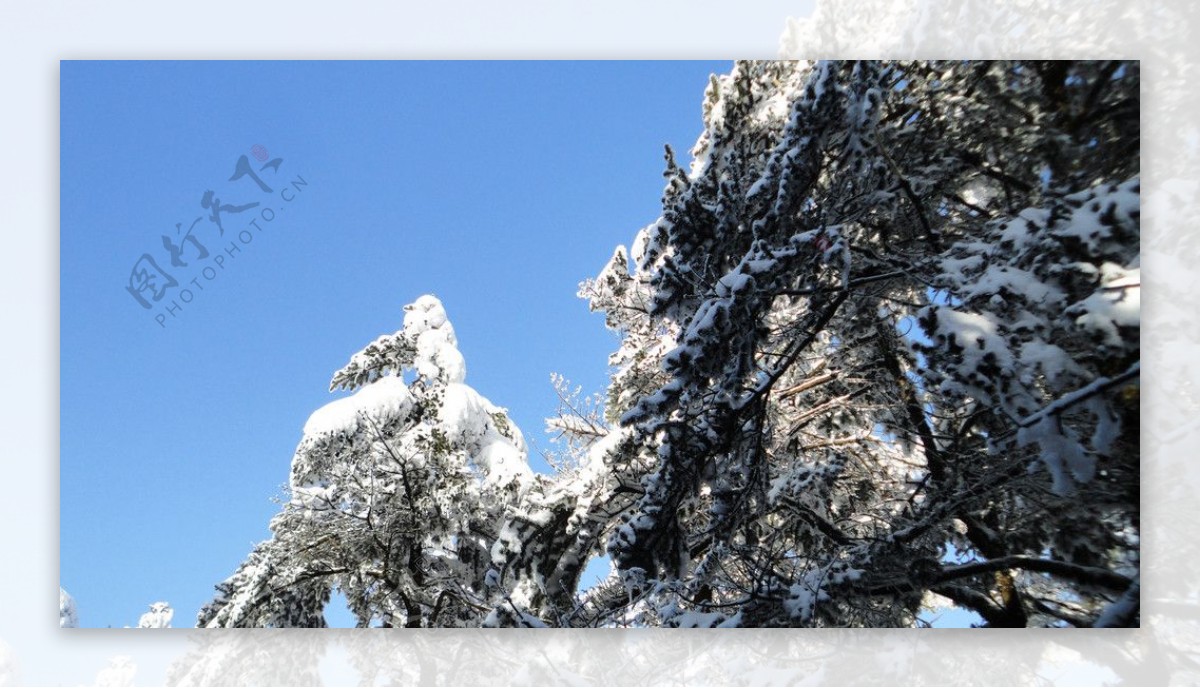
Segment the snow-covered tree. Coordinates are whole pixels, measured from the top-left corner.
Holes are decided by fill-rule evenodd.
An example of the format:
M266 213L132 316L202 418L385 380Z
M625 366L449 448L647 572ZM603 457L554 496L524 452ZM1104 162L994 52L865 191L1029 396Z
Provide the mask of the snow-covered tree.
M137 628L171 628L171 621L175 612L168 603L160 601L151 604L148 611L140 616Z
M343 592L361 625L453 626L483 623L502 582L491 570L491 550L504 514L528 494L535 480L528 467L523 437L505 413L464 383L466 371L453 328L440 301L428 295L407 306L402 330L372 342L334 375L331 387L355 392L320 409L310 416L292 462L289 501L272 523L273 538L260 544L232 577L218 587L220 595L200 612L201 626L324 626L323 609L335 587Z
M60 586L60 628L78 628L78 615L76 605L73 598Z
M1139 193L1139 83L1137 62L944 62L745 62L710 82L703 103L704 129L685 170L668 149L662 214L580 291L621 337L602 416L586 410L550 421L571 455L554 476L530 473L520 433L504 413L464 384L465 366L440 302L425 296L408 308L403 330L377 339L334 376L332 385L356 392L314 413L293 459L290 501L272 523L273 539L260 544L199 617L201 625L323 625L321 610L332 589L342 589L362 625L917 626L922 609L951 604L973 611L988 625L1130 625L1138 623ZM590 557L610 555L616 570L609 580L579 595L579 576Z
M663 217L639 233L628 258L623 248L585 291L624 337L609 398L614 419L632 430L644 473L628 472L641 494L608 543L628 588L641 596L646 623L694 625L910 625L933 594L974 611L991 625L1092 624L1137 585L1139 300L1138 83L1136 62L880 62L740 62L729 76L712 79L705 102L705 128L686 173L669 153Z

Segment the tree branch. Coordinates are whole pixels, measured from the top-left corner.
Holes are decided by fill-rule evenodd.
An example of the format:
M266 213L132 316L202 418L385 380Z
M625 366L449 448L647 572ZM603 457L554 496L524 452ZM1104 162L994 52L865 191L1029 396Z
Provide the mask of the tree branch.
M1087 584L1125 591L1131 583L1131 579L1106 569L1079 565L1067 562L1017 555L941 569L935 575L935 582L940 583L981 574L1010 569L1020 569L1049 574Z

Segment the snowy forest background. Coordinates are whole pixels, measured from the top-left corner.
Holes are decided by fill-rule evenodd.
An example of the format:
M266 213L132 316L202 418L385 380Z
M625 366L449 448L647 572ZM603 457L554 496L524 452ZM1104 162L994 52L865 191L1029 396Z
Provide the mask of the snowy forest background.
M558 626L562 627L915 626L930 609L960 608L990 627L1139 625L1140 85L1138 62L797 62L739 62L704 92L703 133L685 160L666 150L661 217L636 233L578 293L619 337L608 388L591 397L562 386L563 408L548 424L558 437L551 475L531 471L525 435L504 409L470 387L452 323L456 305L428 295L412 299L399 330L370 342L331 377L330 387L352 393L312 413L292 461L287 499L271 522L272 538L257 545L199 614L198 626L322 626L331 593L339 591L362 626ZM584 569L600 559L613 568L599 585L580 585ZM170 624L170 609L160 605L141 619L146 627ZM62 624L72 625L73 605L63 596Z

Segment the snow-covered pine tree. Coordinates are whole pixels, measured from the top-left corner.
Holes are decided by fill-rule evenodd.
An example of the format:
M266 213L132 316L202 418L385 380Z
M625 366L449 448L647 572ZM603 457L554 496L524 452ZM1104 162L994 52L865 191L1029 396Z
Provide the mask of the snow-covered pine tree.
M175 612L168 603L160 601L149 605L149 610L140 616L137 628L171 628L171 621Z
M60 628L78 628L78 613L74 599L60 585Z
M310 416L292 462L289 501L271 523L273 538L258 545L238 570L218 588L218 597L200 612L200 626L324 626L323 610L334 588L344 593L360 625L446 626L477 625L485 620L501 587L499 578L488 579L491 548L504 515L529 491L532 481L522 435L505 413L464 383L466 371L453 329L439 300L425 295L406 308L403 329L369 344L334 375L330 389L343 388L355 393L326 405Z
M637 454L615 480L638 485L639 496L607 543L644 623L672 625L912 625L923 605L948 598L993 625L1093 625L1113 603L1126 610L1119 623L1133 623L1138 569L1138 64L1122 62L956 62L739 62L730 75L713 79L704 100L705 128L686 173L668 156L663 212L583 290L623 338L609 395L611 417L630 431Z

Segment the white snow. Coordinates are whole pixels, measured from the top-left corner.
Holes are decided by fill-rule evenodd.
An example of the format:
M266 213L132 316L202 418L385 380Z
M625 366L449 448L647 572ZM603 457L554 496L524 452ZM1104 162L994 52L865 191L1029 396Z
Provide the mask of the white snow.
M994 265L989 267L976 277L965 283L958 296L964 300L982 295L997 294L1003 291L1022 296L1031 303L1052 307L1063 300L1062 291L1042 281L1030 272L1006 265Z
M1076 324L1100 333L1105 343L1120 346L1126 339L1119 333L1118 328L1140 327L1140 268L1126 269L1112 263L1106 263L1101 266L1101 288L1089 296L1068 309L1069 314L1079 314L1075 320Z
M76 606L72 597L60 586L60 628L78 628L78 615Z
M764 99L757 104L752 115L755 120L764 124L770 124L781 120L787 116L791 106L789 94L781 90Z
M1023 367L1036 370L1040 370L1048 382L1055 385L1065 373L1074 375L1083 373L1083 370L1066 351L1059 347L1041 340L1032 340L1021 345L1018 356Z
M524 440L519 430L507 417L505 410L494 405L472 388L464 384L452 383L446 386L438 418L451 443L465 447L481 471L485 485L501 486L514 482L523 483L532 477L532 472L527 463ZM505 426L503 433L497 424L501 417Z
M712 628L720 626L727 619L724 615L714 612L693 612L682 612L672 617L673 624L678 628Z
M605 429L584 418L574 415L562 415L545 419L547 433L558 433L568 436L594 436L606 433Z
M416 343L417 352L414 363L417 373L429 379L439 378L450 383L462 383L466 376L466 366L464 358L455 345L453 330L444 327L426 330L417 336Z
M436 297L424 294L413 303L406 306L403 331L414 340L417 349L414 364L417 373L428 379L440 379L452 383L460 383L465 380L466 372L465 360L457 348L457 340L453 327L448 320L444 307Z
M329 510L333 508L333 501L336 495L336 486L332 485L303 485L293 486L291 504L311 512Z
M717 295L723 297L733 294L739 294L753 286L753 280L752 275L732 272L722 277L717 283L716 288Z
M1036 238L1029 230L1029 225L1044 226L1049 215L1047 211L1035 208L1028 208L1021 211L1017 218L1004 224L1000 236L1000 244L1012 243L1013 247L1012 251L1019 253L1025 251Z
M1057 418L1047 414L1037 422L1018 431L1018 446L1024 446L1036 442L1039 446L1041 459L1050 472L1053 492L1063 497L1072 493L1075 483L1087 483L1095 474L1095 458L1087 454L1082 446L1073 438L1063 434L1059 427Z
M1012 366L1011 355L1005 342L998 334L996 323L984 315L966 312L949 308L942 308L937 311L938 325L938 334L947 336L954 335L956 343L963 347L964 366L974 368L987 353L993 353L997 358L998 365L1004 369Z
M1102 396L1097 396L1088 400L1087 409L1098 419L1091 439L1091 443L1096 452L1103 455L1108 455L1112 448L1112 444L1120 436L1121 424L1119 418Z
M1135 224L1133 214L1140 210L1140 194L1137 190L1140 185L1140 177L1135 177L1119 185L1103 189L1091 189L1068 196L1065 200L1083 203L1083 206L1072 213L1070 222L1053 227L1053 233L1061 237L1072 237L1082 242L1091 254L1101 254L1102 244L1112 237L1112 228L1100 220L1106 214L1110 214L1114 222L1128 226Z
M453 330L449 325L447 315L443 306L439 299L431 295L423 295L411 304L404 307L405 313L403 324L404 330L413 335L435 328L445 329L449 327L451 334Z
M137 628L170 628L174 611L167 602L160 601L150 605L150 610L141 615Z
M350 396L330 402L311 414L304 427L304 434L306 439L318 436L339 433L354 434L362 418L369 418L381 426L409 414L412 406L412 397L403 380L394 376L385 376L363 387Z

